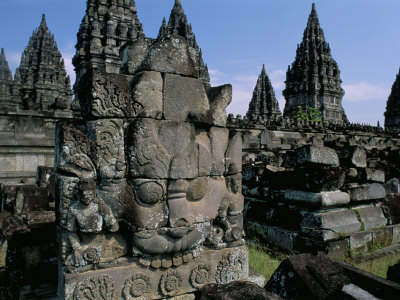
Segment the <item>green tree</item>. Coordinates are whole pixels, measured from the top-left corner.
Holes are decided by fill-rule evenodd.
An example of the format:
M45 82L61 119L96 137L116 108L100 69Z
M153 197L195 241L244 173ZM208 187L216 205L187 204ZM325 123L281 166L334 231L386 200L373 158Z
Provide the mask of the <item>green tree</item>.
M314 108L306 106L306 110L304 111L303 112L302 106L298 106L298 109L296 113L293 118L296 120L301 120L315 122L321 122L322 120L322 116L320 111L316 108Z

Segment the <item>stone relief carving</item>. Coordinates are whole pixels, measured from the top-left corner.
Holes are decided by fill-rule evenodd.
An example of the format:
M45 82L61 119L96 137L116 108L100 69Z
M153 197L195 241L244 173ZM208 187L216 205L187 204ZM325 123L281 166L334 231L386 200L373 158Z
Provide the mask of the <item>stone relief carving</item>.
M192 269L190 280L193 287L197 288L201 288L204 285L210 282L212 277L212 270L210 265L201 264L196 267Z
M83 80L84 83L80 89L79 93L80 95L82 111L84 115L96 117L134 117L143 109L143 105L133 100L129 90L131 77L128 77L115 74L105 74L95 70L92 74L88 74Z
M138 300L147 299L144 295L150 291L151 287L152 287L151 282L149 277L143 274L136 274L126 281L122 291L123 296L125 300L134 300L134 299Z
M226 107L231 101L231 85L211 88L202 80L191 57L187 39L183 36L163 34L156 40L146 39L141 32L136 40L121 49L122 66L106 61L105 72L92 68L81 70L76 87L83 120L58 126L56 170L59 181L58 205L61 229L60 239L63 249L62 271L68 285L77 273L115 272L116 266L122 266L130 275L113 278L118 284L113 285L109 277L83 281L75 288L74 299L109 299L100 292L116 286L115 297L127 299L143 299L147 297L169 297L198 288L217 277L226 282L236 277L231 272L243 271L240 259L231 255L220 262L217 276L201 255L202 250L209 252L215 264L228 251L223 248L234 248L243 242L243 197L241 193L241 134L226 128ZM107 24L100 24L113 5L102 1L90 8L98 13L87 19L92 29L92 42L89 48L106 55L112 54L116 41L109 37L104 40L106 47L100 46L99 33L117 33L127 39L131 34L128 29L111 18ZM160 278L159 290L152 289L156 284L153 278ZM129 74L111 74L113 70ZM118 1L125 4L133 1ZM179 17L184 19L179 8Z
M215 276L215 281L219 284L224 284L241 279L240 277L242 273L243 269L246 265L246 258L243 252L231 252L230 254L222 258L217 267L217 270Z
M77 285L73 294L73 299L76 300L117 300L115 291L114 284L110 277L106 275L104 275L98 278L89 278L82 281Z
M59 127L57 136L61 136L57 144L58 149L56 156L57 171L63 173L81 178L93 178L97 176L94 161L97 152L95 143L89 139L83 131L70 124L64 124Z
M160 285L160 289L163 295L166 296L173 296L177 294L181 288L183 282L182 277L177 271L169 270L161 276Z
M125 162L124 143L123 120L119 119L111 119L106 120L88 121L88 136L96 143L97 149L96 153L97 157L96 162L98 174L101 178L123 178L125 174L126 168Z
M101 257L100 245L92 245L88 242L93 234L98 234L104 231L116 232L119 228L118 223L113 214L109 206L97 199L95 182L90 179L87 180L81 179L78 185L79 195L79 202L76 202L70 206L67 218L67 226L69 241L72 247L73 251L71 259L71 263L75 266L83 266L89 264L99 264ZM89 234L89 238L85 237Z

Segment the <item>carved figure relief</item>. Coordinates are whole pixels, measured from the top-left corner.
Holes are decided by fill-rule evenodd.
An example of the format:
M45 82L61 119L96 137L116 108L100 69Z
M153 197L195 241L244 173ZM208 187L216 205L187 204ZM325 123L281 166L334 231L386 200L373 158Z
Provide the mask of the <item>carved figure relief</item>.
M230 254L222 258L218 265L217 264L217 269L215 277L215 281L219 284L224 284L241 279L240 277L246 264L246 258L244 254L240 252L231 252Z
M103 231L107 231L114 232L118 231L119 227L118 223L113 214L109 206L97 199L95 182L92 180L81 179L78 186L79 192L79 201L70 206L67 219L67 229L69 233L69 241L73 250L73 254L71 258L71 263L75 266L83 266L89 264L99 264L101 257L101 252L97 247L102 245L91 245L87 242L90 240L90 235L97 234ZM89 238L85 236L89 234Z

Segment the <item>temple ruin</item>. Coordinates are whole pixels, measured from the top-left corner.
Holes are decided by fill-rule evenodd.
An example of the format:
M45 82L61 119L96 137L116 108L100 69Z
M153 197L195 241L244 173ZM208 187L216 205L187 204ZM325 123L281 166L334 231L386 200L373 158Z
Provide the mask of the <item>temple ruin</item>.
M302 42L297 48L295 61L288 68L286 76L286 87L283 93L286 101L285 108L283 113L284 117L291 117L296 113L299 105L304 109L311 107L320 110L324 120L336 122L346 122L347 118L342 106L342 99L344 95L344 91L341 87L340 71L337 62L332 58L330 46L325 40L324 33L320 26L317 13L315 7L314 3L308 19L307 26L304 32Z
M241 193L241 134L226 127L226 106L231 102L232 90L230 85L211 87L198 63L201 56L180 2L176 1L167 27L164 21L157 39L147 38L140 34L122 49L123 59L114 63L109 72L104 68L88 64L83 73L80 46L84 36L78 39L78 58L74 60L79 76L76 90L80 103L82 119L59 123L56 136L56 205L59 252L59 279L58 298L63 299L82 299L88 291L98 299L111 299L160 298L189 294L210 282L224 283L248 278L248 256L243 237L243 197ZM115 28L124 28L115 14L110 21L110 15L121 3L104 3L94 6L94 1L89 1L87 13L102 14L108 21L107 33L113 36ZM125 1L122 11L136 12L134 1ZM97 41L91 40L89 48L98 46Z
M264 245L288 252L325 252L333 257L353 253L367 253L373 249L400 243L399 186L400 134L398 130L398 74L387 104L385 128L349 123L342 106L344 91L341 87L340 71L320 26L314 3L294 63L288 69L284 93L286 105L282 116L274 90L264 65L259 76L245 117L226 115L226 109L232 99L232 85L211 86L208 68L180 0L175 0L168 21L163 18L157 38L145 37L134 0L88 0L86 11L79 29L73 62L77 76L72 92L61 55L43 16L39 27L34 31L13 78L3 48L0 55L0 268L8 272L0 272L0 299L41 299L45 297L63 299L196 299L201 295L243 295L241 283L256 291L257 285L237 281L249 281L248 252L244 238L254 238ZM309 297L335 294L338 289L343 297L351 296L352 288L377 295L400 294L400 286L376 278L319 254L315 257L305 254L298 258L307 262L308 269L295 258L288 260L260 293L267 299L278 299L267 291L281 296L288 292L294 294L303 289ZM316 108L322 113L323 121L306 121L292 118L299 106ZM286 280L293 270L324 277L326 283L311 280L299 285ZM230 284L219 290L215 286Z

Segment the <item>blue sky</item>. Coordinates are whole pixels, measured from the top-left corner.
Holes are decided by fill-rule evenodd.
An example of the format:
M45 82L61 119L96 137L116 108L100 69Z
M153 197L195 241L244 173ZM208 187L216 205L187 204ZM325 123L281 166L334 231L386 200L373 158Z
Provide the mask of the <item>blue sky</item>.
M301 41L313 0L182 0L182 4L195 33L205 61L210 69L212 85L231 83L233 87L233 100L227 111L236 114L245 114L258 76L264 63L272 82L282 110L284 105L282 94L287 66L293 62L297 45ZM330 44L333 56L341 69L342 85L346 93L343 104L350 121L374 124L379 120L383 125L383 115L390 90L400 66L400 19L398 15L400 8L400 0L317 0L315 3L321 26L324 30L326 39ZM40 24L41 14L45 12L49 29L53 33L66 62L67 72L75 79L71 59L75 52L76 35L86 7L86 0L0 0L0 10L2 14L0 21L0 47L4 48L12 72L19 64L20 56L28 42L33 30ZM146 36L155 38L164 16L168 19L174 0L136 0L139 18L143 25Z

